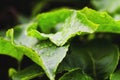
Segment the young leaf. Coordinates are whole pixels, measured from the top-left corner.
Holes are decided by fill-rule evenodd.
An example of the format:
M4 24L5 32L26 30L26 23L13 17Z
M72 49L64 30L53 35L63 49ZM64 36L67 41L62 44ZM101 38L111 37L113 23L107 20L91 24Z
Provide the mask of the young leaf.
M38 38L40 40L44 40L48 39L48 37L52 34L47 34L47 35L43 33L39 33L41 32L37 31L37 28L38 24L34 22L30 25L29 26L27 30L27 34L30 36L32 36Z
M70 71L64 74L59 80L93 80L91 77L84 73L83 74L81 70L73 70L71 71Z
M9 29L6 33L6 36L9 40L10 38L10 40L13 44L14 40L14 30L13 29Z
M22 70L17 72L10 76L12 79L13 80L29 80L34 78L38 76L42 76L44 73L41 68L37 65L33 65L31 66L26 68ZM11 70L12 69L8 70L11 71Z
M96 30L97 26L97 25L93 23L86 19L84 15L80 13L78 13L75 11L70 17L66 19L66 20L62 27L64 28L62 30L57 32L57 33L51 36L50 35L50 40L57 45L60 46L64 45L70 38L76 36L76 35L80 35L82 33L80 32L85 32L92 33Z
M41 66L46 73L47 75L50 79L50 80L54 80L55 75L56 71L57 68L59 64L63 59L66 55L68 49L68 45L62 46L63 47L58 47L52 43L48 41L43 41L45 42L42 42L38 44L32 49L22 46L21 47L21 51L22 49L27 57L28 57L36 63Z
M120 35L120 21L116 21L115 23L105 24L102 25L101 23L101 28L100 26L97 30L97 32L104 32L115 33L119 33Z
M87 7L86 7L81 10L78 11L82 13L88 18L86 19L88 19L93 22L97 24L103 24L114 23L115 22L113 18L105 12L99 12L94 10Z
M52 42L58 46L62 46L63 45L71 38L77 35L80 35L82 31L83 32L93 33L96 29L98 25L93 23L94 22L89 21L84 14L81 13L74 10L63 10L65 11L60 10L64 13L60 13L63 15L66 13L70 13L72 15L67 16L68 17L64 16L66 18L64 18L65 20L62 19L58 21L56 20L58 19L58 15L57 14L59 13L53 12L47 13L46 16L45 16L43 15L41 15L39 24L43 24L40 26L38 25L34 25L34 24L29 27L28 30L28 35L36 37L40 39L40 40L49 38ZM53 28L50 28L58 31L55 32L57 33L45 34L41 32L37 31L37 27L38 28L40 27L42 30L41 26L44 26L42 27L46 28L46 23L43 23L44 20L48 21L49 20L49 24L47 28L49 28L49 26L53 26L52 25L52 22L56 21ZM52 15L54 18L49 19ZM60 21L63 22L61 25L59 25L60 23ZM58 24L60 29L57 29L59 27L57 26ZM44 17L45 19L42 19L42 17ZM49 30L49 29L45 29L45 30ZM45 32L44 30L42 31ZM71 13L72 11L72 14ZM54 20L51 20L52 19Z
M55 27L56 26L62 23L64 23L64 22L66 19L67 18L73 13L73 10L65 9L58 9L60 10L50 11L52 12L43 13L38 15L35 20L38 24L38 25L43 33L51 33L51 31L56 30ZM59 26L58 27L59 29Z
M11 41L6 40L2 38L0 38L0 54L2 54L10 56L18 60L18 61L22 61L21 60L23 56L23 53L21 49L19 49L19 47L14 44L11 43Z
M95 78L101 79L102 80L102 79L107 77L112 73L113 73L116 68L117 65L119 60L119 52L118 48L114 45L105 41L104 39L104 41L98 40L97 42L95 41L90 42L92 43L87 43L87 45L82 45L78 43L76 45L74 44L71 45L70 51L71 53L67 55L65 59L62 62L58 70L60 72L66 70L74 69L75 68L79 68L83 70L91 75Z
M118 21L116 21L110 16L105 12L98 12L94 10L90 9L86 7L87 8L85 8L79 11L86 15L87 18L91 21L99 25L99 26L96 31L97 32L105 32L116 33L120 33L120 22Z
M32 24L28 23L27 24L19 25L14 28L14 40L15 44L19 45L23 45L31 48L31 47L37 43L38 42L37 39L33 38L34 37L27 36L27 27Z
M23 24L25 25L16 26L13 31L13 29L9 29L6 33L6 38L9 40L3 39L5 38L0 38L0 54L2 54L10 56L18 60L19 61L21 61L23 56L24 52L21 47L24 45L25 46L32 47L37 41L35 38L29 37L26 35L26 29L29 24Z
M9 76L10 77L11 77L18 72L13 68L10 68L8 72Z
M54 80L56 70L60 62L62 61L66 54L68 49L68 44L67 46L57 47L51 43L49 42L46 42L39 44L37 48L36 48L38 53L39 53L40 56L43 62L42 61L43 65L42 64L43 68L47 74L50 79L53 80Z
M120 71L118 71L110 75L110 80L119 80L120 78Z

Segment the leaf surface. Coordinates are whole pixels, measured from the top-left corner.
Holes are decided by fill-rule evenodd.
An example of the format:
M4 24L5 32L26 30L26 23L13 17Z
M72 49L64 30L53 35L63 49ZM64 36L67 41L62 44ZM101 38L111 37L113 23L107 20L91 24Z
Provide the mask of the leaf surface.
M86 74L81 72L81 70L73 70L71 71L70 71L64 74L59 80L93 80L91 77Z
M33 48L33 50L29 48L25 47L22 46L21 48L24 52L27 57L28 57L36 63L41 66L46 73L47 75L50 79L50 80L54 80L55 75L56 71L57 68L59 64L63 59L65 57L68 50L68 45L62 46L63 47L58 47L52 43L48 41L44 41L39 43Z
M87 8L85 8L79 11L86 15L87 18L91 21L99 25L96 31L97 32L103 32L116 33L120 33L120 21L115 21L108 13L104 12L99 12L86 7Z
M16 26L14 29L14 40L15 44L19 45L23 45L31 48L31 47L37 43L38 42L37 39L34 38L27 35L27 27L32 24L32 22L30 23L24 24Z
M41 40L44 39L45 39L49 38L52 42L58 46L62 46L71 38L77 35L80 35L82 31L83 32L92 33L96 30L98 25L96 24L95 24L86 18L86 16L80 12L79 12L75 10L60 10L62 12L61 15L64 15L64 19L59 18L61 19L58 22L58 18L62 16L57 17L59 16L58 15L59 11L58 12L54 12L46 13L43 15L41 13L40 17L41 16L39 20L41 21L38 24L36 21L36 26L34 26L35 23L28 28L28 35L33 36ZM43 26L45 30L50 30L45 28L47 27L48 29L50 25L51 26L53 26L55 27L51 28L54 32L55 29L55 33L44 34L48 31L45 32L43 29L42 31L42 26ZM47 24L47 26L46 26L46 22L43 23L44 20L50 23ZM41 32L39 32L38 28L40 28L41 30ZM53 15L53 18L48 18L51 17L52 17ZM69 15L66 14L70 13L69 14ZM41 24L43 25L38 25ZM45 19L42 19L43 18ZM53 24L54 22L54 25Z
M43 13L38 15L35 20L38 24L39 27L42 32L43 33L47 33L47 34L55 31L56 33L57 29L59 29L61 26L58 25L61 25L63 22L64 24L64 22L66 19L67 18L73 13L73 10L65 9L58 9L60 10L49 11L51 12ZM58 26L57 28L54 27Z
M120 71L118 71L110 75L110 80L119 80L120 78Z
M39 47L35 47L37 42L36 39L30 37L26 35L26 27L28 24L26 25L21 25L15 28L14 33L17 33L15 34L14 35L14 40L15 44L11 42L11 40L7 42L6 40L5 43L3 39L1 39L0 44L1 44L0 47L1 54L5 54L13 57L17 59L21 59L23 56L23 54L30 58L32 60L40 66L41 66L46 73L48 77L52 80L54 80L55 74L57 67L59 64L63 59L66 55L68 49L68 45L62 46L63 47L58 47L49 41L48 42L44 42L39 44ZM7 33L8 37L10 37L13 41L13 31L9 30ZM22 52L22 56L21 54Z
M34 78L38 76L42 76L44 73L41 68L37 65L33 65L31 66L26 68L13 74L14 75L11 75L12 80L29 80ZM10 69L9 71L11 71Z
M54 80L55 75L56 71L57 68L59 64L63 59L66 55L68 49L68 45L60 47L58 47L49 42L45 42L40 44L36 47L36 50L39 54L40 58L41 56L42 61L42 65L41 65L43 69L44 69L48 76L51 80Z
M27 36L26 31L27 25L30 25L28 24L23 24L25 25L20 25L15 27L14 29L10 29L6 32L6 36L4 38L0 38L0 54L2 54L10 56L20 61L21 61L24 54L24 51L20 47L24 46L28 46L29 48L33 46L38 41L36 39L31 37Z
M100 78L102 79L107 77L112 73L113 73L116 68L117 65L119 61L119 52L118 48L114 45L108 42L107 42L100 40L99 42L99 39L96 43L96 41L93 41L89 43L86 44L88 45L82 45L78 43L76 44L72 44L71 46L71 50L70 48L71 53L68 54L64 60L63 60L58 69L58 72L62 72L62 71L66 70L68 71L72 69L79 68L83 70L87 73L91 75L95 78Z
M0 54L2 54L10 56L18 60L18 61L22 61L21 60L23 56L23 53L21 49L19 49L19 47L13 44L9 41L2 38L0 38Z

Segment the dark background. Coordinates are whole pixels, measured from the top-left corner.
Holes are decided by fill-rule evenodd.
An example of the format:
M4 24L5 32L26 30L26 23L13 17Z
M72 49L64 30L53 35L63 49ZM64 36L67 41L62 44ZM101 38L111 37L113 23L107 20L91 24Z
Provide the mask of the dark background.
M66 7L77 9L80 9L86 6L91 7L90 1L88 0L4 0L0 1L0 29L5 29L13 26L19 23L18 17L20 13L21 14L27 17L30 17L32 13L32 11L34 8L34 7L37 3L44 2L45 2L46 5L39 11L42 12L48 11L55 8Z

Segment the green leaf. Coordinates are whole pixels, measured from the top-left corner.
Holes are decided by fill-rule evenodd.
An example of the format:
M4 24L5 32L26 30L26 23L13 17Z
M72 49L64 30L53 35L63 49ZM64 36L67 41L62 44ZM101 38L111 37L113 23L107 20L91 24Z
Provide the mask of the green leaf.
M41 68L37 65L33 65L31 66L26 68L22 70L15 73L11 76L12 80L29 80L34 78L38 76L42 76L44 73ZM11 71L11 70L12 69L8 70Z
M120 35L120 21L116 21L115 23L106 24L100 25L103 27L99 27L97 30L97 32L104 32L115 33L119 33Z
M93 33L96 29L98 25L95 24L87 19L85 15L80 12L79 12L75 10L60 10L62 12L61 15L65 15L65 14L69 13L72 15L63 16L62 18L64 17L64 19L60 19L61 20L57 21L59 19L58 14L59 13L59 16L60 14L58 10L58 13L57 12L54 12L46 13L43 15L41 15L40 20L40 22L38 23L33 23L33 25L29 26L28 31L28 35L36 37L41 40L44 39L42 40L49 38L52 42L58 46L62 46L71 38L77 35L80 35L81 33L82 32ZM49 26L53 26L55 27L51 28L52 29L57 31L54 33L46 34L38 31L37 29L40 27L43 32L45 32L44 29L43 31L41 26L43 26L45 30L50 30L51 29L46 29L46 28L50 28ZM43 23L44 20L49 22L50 23L45 22ZM45 17L45 19L42 19L42 17ZM54 20L56 22L53 25ZM61 25L60 21L63 22ZM43 24L41 25L39 27L39 24ZM53 18L49 18L50 17L52 17L53 15ZM50 19L54 19L52 20Z
M30 25L29 26L27 31L29 32L27 32L29 36L37 37L39 40L44 40L48 39L49 35L50 35L52 34L45 35L47 34L41 33L40 32L36 30L38 25L38 24L34 22Z
M103 12L103 10L109 12L109 13L113 13L120 8L120 1L118 0L91 0L93 4L98 10L102 10ZM102 5L102 6L101 7L101 5Z
M70 52L65 58L60 65L58 69L58 72L65 71L63 70L68 70L68 71L72 69L79 68L83 70L87 73L91 75L95 78L101 79L101 80L107 77L112 73L113 73L116 68L117 65L119 61L119 52L118 47L117 47L114 45L104 40L102 41L103 40L99 40L97 41L93 41L89 43L86 44L88 45L84 45L77 43L76 45L75 43L71 45L70 50Z
M81 12L91 21L97 24L103 24L114 23L115 21L114 20L108 13L104 12L99 12L94 10L87 7L84 8L78 12Z
M58 26L63 23L66 19L67 18L73 13L73 10L65 9L58 9L60 10L50 11L52 12L43 13L38 15L35 20L38 24L38 25L43 33L52 33L50 32L57 29L53 28L58 25Z
M89 52L88 53L88 54L90 57L92 61L92 65L93 73L94 77L96 74L97 78L101 77L106 78L112 73L113 73L117 66L119 61L119 50L117 46L109 42L104 40L103 38L102 40L98 41L100 40L95 41L97 40L91 42L88 46L88 51L91 51Z
M68 49L68 45L62 46L63 47L58 47L52 43L48 41L43 41L45 42L41 42L36 45L33 49L33 50L29 48L22 46L21 48L24 52L27 57L28 57L36 63L41 66L46 73L47 75L50 79L50 80L54 80L55 75L56 71L57 68L59 64L63 59L66 55Z
M15 46L17 45L11 43L11 41L6 40L2 38L0 38L0 54L7 55L12 57L18 60L19 61L21 61L23 56L23 52L20 48L19 50L19 46Z
M79 11L86 15L87 18L91 21L99 25L99 26L96 31L97 32L105 32L116 33L120 33L120 21L116 21L109 15L105 12L99 12L86 7L87 8L85 8Z
M19 45L23 45L31 48L33 46L38 42L38 40L34 38L27 35L27 28L30 24L31 26L31 23L29 23L25 24L19 25L14 28L14 40L15 44Z
M71 71L66 73L58 80L93 80L91 77L84 73L83 74L81 70L73 70Z
M18 72L13 68L10 68L8 72L9 76L10 77L11 77Z
M80 13L74 12L72 16L71 14L71 17L67 18L64 24L63 25L63 29L52 36L50 36L50 40L57 45L60 46L64 45L69 39L77 35L80 35L82 31L83 32L93 33L94 32L97 26L97 25L94 24L86 19L84 15Z
M120 78L120 71L118 71L110 75L110 80L119 80Z
M13 27L12 29L8 29L8 31L6 32L6 36L13 44L14 40L14 32Z
M18 60L19 61L21 61L24 54L24 51L21 49L24 49L20 47L24 46L22 45L27 46L30 48L37 43L37 39L36 39L32 37L27 36L26 30L28 25L30 24L28 23L29 24L25 24L17 26L13 29L9 29L6 33L6 37L4 38L0 38L0 54L2 54L10 56ZM6 39L7 37L7 41Z
M54 80L56 70L59 64L63 59L66 55L68 49L68 45L66 46L58 47L49 42L42 42L44 43L39 43L41 44L37 46L39 47L35 48L39 50L37 50L43 62L43 66L42 64L43 68L51 80Z

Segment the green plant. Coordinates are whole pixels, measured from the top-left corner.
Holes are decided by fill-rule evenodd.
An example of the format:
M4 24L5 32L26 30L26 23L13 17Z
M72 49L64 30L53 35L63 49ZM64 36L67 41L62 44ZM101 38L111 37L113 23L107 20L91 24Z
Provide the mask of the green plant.
M105 12L98 12L89 8L86 7L80 10L66 9L61 9L45 13L40 14L34 19L28 23L17 26L15 28L11 29L10 29L6 32L6 36L2 37L1 35L0 40L0 54L8 55L14 58L20 63L24 55L31 59L35 64L25 69L21 70L20 69L16 70L12 68L9 70L9 74L12 79L15 80L27 80L32 79L39 76L39 78L45 75L51 80L55 80L55 78L61 80L103 80L107 79L114 80L118 80L120 76L118 75L120 75L119 71L115 73L115 70L119 70L117 68L119 61L119 49L118 44L113 43L113 34L119 34L120 32L120 21L115 20L109 15ZM62 76L57 76L57 75L61 75Z

